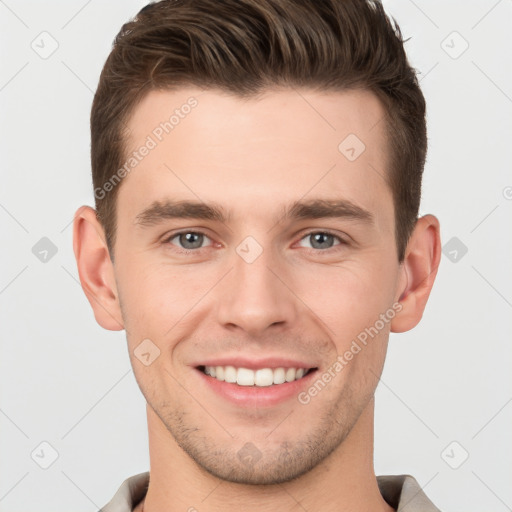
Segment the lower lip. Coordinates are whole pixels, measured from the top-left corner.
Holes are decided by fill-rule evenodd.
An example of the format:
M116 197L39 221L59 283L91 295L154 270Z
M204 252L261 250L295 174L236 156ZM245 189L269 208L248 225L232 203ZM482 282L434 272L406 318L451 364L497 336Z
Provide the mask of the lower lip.
M195 370L206 386L225 399L240 407L272 407L288 400L293 397L297 397L300 392L311 385L311 381L315 378L318 370L312 370L302 378L291 382L286 382L282 384L261 387L259 386L241 386L237 384L220 381L215 378L205 374L201 370L196 368Z

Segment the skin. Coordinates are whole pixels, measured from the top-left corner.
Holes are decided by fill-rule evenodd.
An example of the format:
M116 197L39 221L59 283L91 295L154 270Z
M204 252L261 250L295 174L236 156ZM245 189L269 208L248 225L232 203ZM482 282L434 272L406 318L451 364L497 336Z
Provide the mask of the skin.
M291 511L392 510L379 493L373 465L374 394L384 363L389 333L411 330L421 319L440 261L439 221L432 215L421 216L409 241L404 262L399 265L394 234L395 219L391 192L385 181L387 151L381 103L372 93L360 90L330 93L289 89L267 90L261 97L245 100L214 90L189 88L149 93L137 107L128 123L130 128L129 147L137 149L168 114L194 96L199 103L119 184L117 237L112 264L102 230L93 209L85 205L77 211L74 224L74 247L80 279L99 325L111 330L126 329L134 375L147 401L151 479L144 505L144 512L198 510ZM309 404L301 404L295 397L272 407L237 407L205 387L192 363L204 359L242 353L248 357L283 356L313 362L321 374L348 348L356 337L400 301L401 309ZM193 218L171 219L149 226L137 225L136 216L154 202L169 199L214 202L231 215L226 222ZM282 219L283 208L295 199L346 199L372 213L373 224L349 218ZM367 148L355 161L349 161L337 148L349 133L356 134ZM235 250L247 236L252 236L264 251L249 265ZM142 340L150 338L161 354L147 367L133 353ZM206 234L201 248L180 253L186 240L170 236L183 229ZM249 441L262 453L256 464L242 465L236 453ZM318 247L310 233L327 231L334 235Z

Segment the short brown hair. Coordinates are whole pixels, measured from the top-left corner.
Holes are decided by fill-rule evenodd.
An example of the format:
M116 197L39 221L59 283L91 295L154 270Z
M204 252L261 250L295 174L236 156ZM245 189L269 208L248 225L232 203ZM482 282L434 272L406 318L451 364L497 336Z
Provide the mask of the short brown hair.
M119 187L113 187L108 193L96 194L124 163L126 150L126 124L135 107L149 91L190 85L205 88L218 88L242 97L254 96L273 86L306 87L324 91L362 89L373 91L382 102L386 113L385 125L389 150L389 159L386 179L393 195L395 218L395 235L399 262L403 261L407 243L417 219L421 193L421 181L427 150L425 103L414 69L408 63L399 26L387 16L379 0L162 0L147 5L130 21L122 26L102 71L91 110L91 163L97 215L105 231L106 241L112 261L116 229L116 199Z

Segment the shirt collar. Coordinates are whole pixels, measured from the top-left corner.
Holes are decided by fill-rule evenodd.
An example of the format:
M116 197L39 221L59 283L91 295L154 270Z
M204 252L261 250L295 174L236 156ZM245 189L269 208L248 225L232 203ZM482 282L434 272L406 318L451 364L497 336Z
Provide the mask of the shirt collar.
M440 512L440 510L431 502L415 479L410 475L382 475L377 477L377 481L379 489L383 497L389 505L399 512ZM124 481L110 502L102 508L99 512L133 512L134 507L145 497L149 483L149 472L143 472L128 478Z

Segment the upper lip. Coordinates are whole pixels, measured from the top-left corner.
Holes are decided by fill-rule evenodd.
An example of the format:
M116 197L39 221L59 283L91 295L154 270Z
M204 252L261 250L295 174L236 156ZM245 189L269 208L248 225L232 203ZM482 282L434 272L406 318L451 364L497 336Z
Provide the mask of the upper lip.
M237 368L245 368L254 370L258 369L267 368L275 369L280 367L289 368L301 368L308 369L317 367L316 363L300 361L296 359L280 357L268 357L260 359L250 358L237 356L235 357L224 357L204 360L192 365L196 367L203 366L233 366Z

